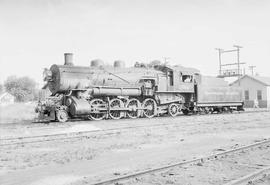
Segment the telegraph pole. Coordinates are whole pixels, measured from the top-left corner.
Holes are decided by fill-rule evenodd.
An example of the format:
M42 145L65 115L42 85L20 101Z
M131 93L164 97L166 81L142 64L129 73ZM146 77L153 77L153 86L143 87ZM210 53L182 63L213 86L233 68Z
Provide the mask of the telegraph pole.
M251 71L252 73L252 77L254 74L254 68L256 68L256 66L249 66L249 68Z
M221 62L221 54L223 50L224 49L218 48L215 49L218 50L219 58L219 75L221 75L222 70L221 69L221 65L222 67Z
M242 46L236 45L232 46L236 48L237 49L228 50L224 50L220 48L216 48L217 51L218 49L219 59L219 77L229 77L238 76L238 80L239 79L241 75L240 72L240 65L246 63L241 63L240 60L240 48L242 48ZM233 52L237 52L237 62L224 64L222 62L222 54L227 53L231 53ZM231 70L233 69L228 69L223 72L221 68L227 66L237 66L237 69Z
M240 48L242 48L242 47L238 45L236 45L232 46L238 48L236 49L237 51L237 65L238 77L238 81L240 78Z

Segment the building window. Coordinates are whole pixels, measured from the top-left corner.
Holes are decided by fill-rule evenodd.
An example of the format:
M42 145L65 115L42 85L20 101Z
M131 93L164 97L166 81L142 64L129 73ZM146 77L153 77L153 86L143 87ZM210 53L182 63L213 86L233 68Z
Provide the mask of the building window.
M245 100L249 100L249 91L247 90L244 91L245 96Z
M257 100L262 100L262 91L261 90L257 90Z

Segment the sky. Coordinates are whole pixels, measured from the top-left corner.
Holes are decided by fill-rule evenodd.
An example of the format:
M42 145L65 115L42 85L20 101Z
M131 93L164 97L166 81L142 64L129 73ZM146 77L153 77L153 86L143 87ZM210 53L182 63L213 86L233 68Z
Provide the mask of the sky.
M217 75L219 67L218 54L215 48L232 49L234 44L244 46L240 51L240 61L246 63L246 72L249 73L248 66L255 65L255 72L262 76L270 76L270 0L264 0L152 0L16 0L0 0L0 83L3 83L6 78L11 75L22 76L28 76L35 79L38 83L42 84L42 73L44 68L48 68L53 64L64 64L64 52L74 53L74 65L89 66L92 59L102 59L105 63L110 64L119 59L125 61L127 66L133 65L136 61L149 62L156 59L161 60L165 57L169 57L168 61L172 65L176 64L199 69L203 75ZM236 62L236 53L224 54L223 63Z

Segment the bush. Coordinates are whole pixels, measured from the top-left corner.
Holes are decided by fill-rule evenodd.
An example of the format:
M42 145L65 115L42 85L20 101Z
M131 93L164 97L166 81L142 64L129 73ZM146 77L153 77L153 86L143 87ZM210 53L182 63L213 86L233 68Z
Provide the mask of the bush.
M28 77L22 77L18 78L15 76L9 76L4 83L5 90L14 96L15 96L17 102L22 102L36 100L38 96L37 95L36 82L32 79Z
M0 94L4 91L4 87L1 83L0 86Z

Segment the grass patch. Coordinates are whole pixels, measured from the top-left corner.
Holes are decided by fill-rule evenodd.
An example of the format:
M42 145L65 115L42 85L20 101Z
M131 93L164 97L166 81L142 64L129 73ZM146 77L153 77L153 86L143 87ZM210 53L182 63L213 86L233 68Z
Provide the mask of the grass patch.
M35 105L36 107L36 103L30 102L26 103L17 103L8 105L0 106L0 124L12 123L16 123L26 121L31 121L35 118L36 114L34 111Z

